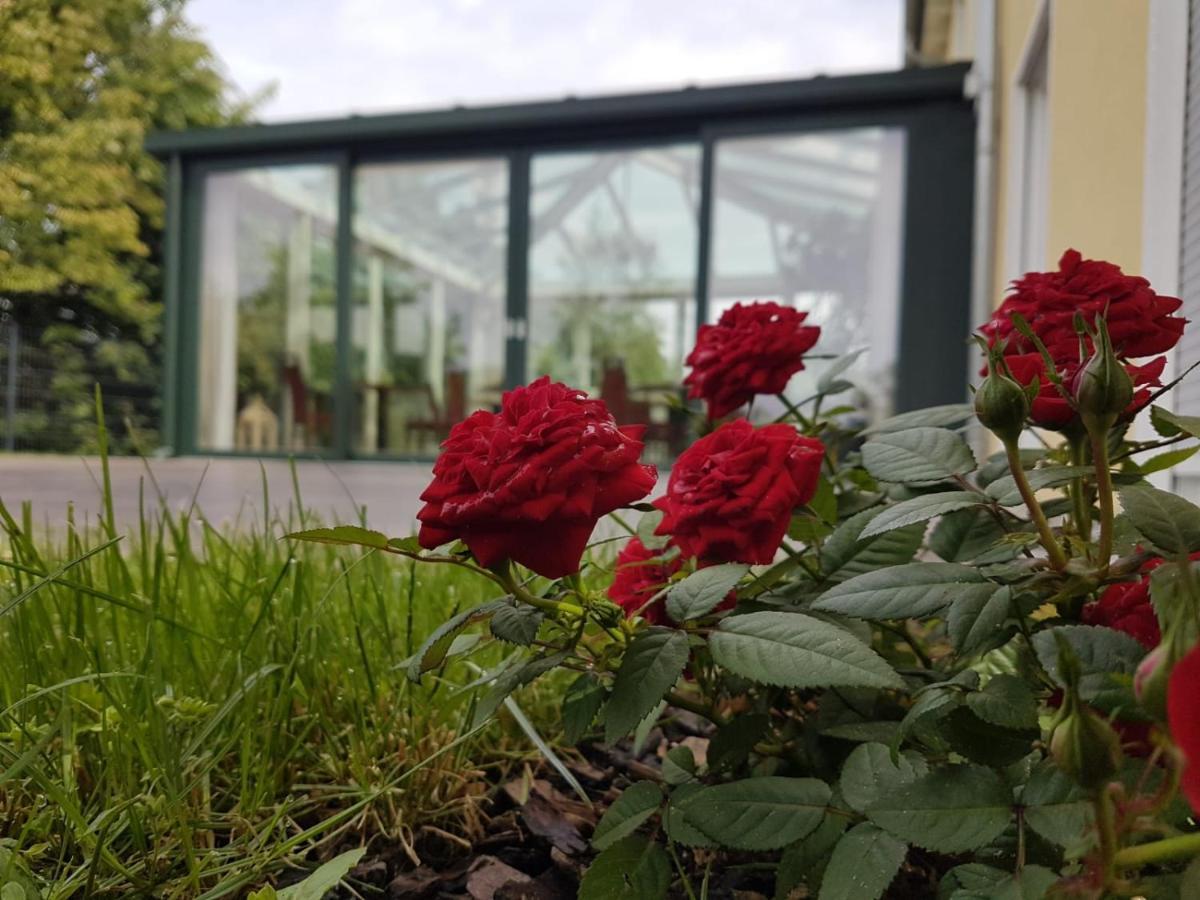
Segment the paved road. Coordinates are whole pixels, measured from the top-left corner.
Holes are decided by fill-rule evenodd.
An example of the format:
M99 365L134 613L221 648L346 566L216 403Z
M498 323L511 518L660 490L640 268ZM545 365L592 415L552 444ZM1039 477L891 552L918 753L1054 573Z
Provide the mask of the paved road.
M111 459L115 515L126 526L138 520L139 490L143 486L149 503L155 497L147 466L170 508L185 509L194 497L205 518L214 525L231 524L238 519L263 515L263 474L265 470L269 501L274 510L285 517L294 498L290 467L283 461L239 459L180 458L144 461L128 458ZM327 463L307 461L295 463L304 506L330 523L357 523L356 507L366 506L368 524L393 536L413 533L415 515L420 506L419 495L430 479L429 464L356 462ZM77 520L94 519L101 510L99 459L0 453L0 498L16 516L23 501L32 502L35 523L53 526L64 521L68 505L74 503Z

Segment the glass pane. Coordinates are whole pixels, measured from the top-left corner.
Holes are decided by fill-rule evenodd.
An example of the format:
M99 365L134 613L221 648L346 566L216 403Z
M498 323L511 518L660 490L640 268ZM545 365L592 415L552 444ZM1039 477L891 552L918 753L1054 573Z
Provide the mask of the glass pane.
M647 439L651 454L661 457L677 454L686 443L686 417L673 414L666 395L679 392L684 360L693 343L696 325L695 278L700 149L692 144L616 152L542 155L532 160L528 377L545 374L604 398L620 423L649 424Z
M355 175L355 238L351 368L356 398L352 440L356 453L433 454L453 424L477 408L498 406L504 380L505 276L508 171L505 160L490 159L431 163L392 163L362 167Z
M298 165L240 170L208 175L205 182L200 311L198 447L209 450L290 451L330 447L336 318L335 295L336 169L325 165Z
M716 147L714 178L714 223L709 318L712 322L737 301L772 300L808 312L810 322L822 326L822 336L813 354L839 355L853 349L868 348L848 374L854 381L872 388L854 399L874 418L890 415L898 350L904 135L900 129L867 128L722 140ZM828 361L814 360L790 382L787 394L795 402L810 396ZM773 418L783 410L777 398L760 398L754 405L755 417Z

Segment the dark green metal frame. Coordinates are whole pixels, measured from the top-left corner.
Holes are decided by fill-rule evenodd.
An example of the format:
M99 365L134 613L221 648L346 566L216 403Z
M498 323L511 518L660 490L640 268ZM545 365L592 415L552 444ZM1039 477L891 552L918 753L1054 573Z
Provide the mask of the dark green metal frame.
M350 349L353 178L357 165L381 162L503 157L509 163L506 376L510 386L526 380L523 326L528 312L529 187L532 156L545 151L600 151L679 142L697 143L701 151L696 289L698 323L707 320L715 143L736 136L878 126L902 128L906 134L899 362L896 404L900 410L962 399L968 335L975 115L963 89L968 67L959 65L890 73L506 106L154 134L147 138L146 148L167 161L166 305L163 440L175 453L211 452L196 446L200 268L204 179L210 172L281 164L324 163L337 167L338 198L336 302L337 314L334 445L316 456L350 458L352 393ZM373 455L372 460L405 458Z

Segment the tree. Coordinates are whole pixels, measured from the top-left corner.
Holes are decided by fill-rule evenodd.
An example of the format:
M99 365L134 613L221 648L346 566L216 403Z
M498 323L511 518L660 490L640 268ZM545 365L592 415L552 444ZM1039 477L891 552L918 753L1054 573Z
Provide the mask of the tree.
M35 411L47 430L39 443L47 449L74 450L90 431L86 424L91 381L143 386L147 402L131 404L138 429L154 428L156 418L161 300L162 166L142 149L147 131L227 124L246 118L255 101L237 102L211 51L183 18L183 0L0 0L0 243L0 310L53 358L53 409Z

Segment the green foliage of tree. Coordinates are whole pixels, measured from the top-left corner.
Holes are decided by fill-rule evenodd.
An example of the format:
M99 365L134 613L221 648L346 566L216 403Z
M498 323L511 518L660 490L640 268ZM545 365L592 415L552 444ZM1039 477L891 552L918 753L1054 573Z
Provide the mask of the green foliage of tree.
M163 166L143 150L144 135L153 130L222 125L244 119L255 101L235 102L213 54L183 17L183 0L0 0L0 253L0 301L2 311L21 325L24 340L37 340L53 358L55 408L45 410L47 449L73 449L88 427L78 417L91 382L157 384L162 288ZM157 398L151 389L152 402L136 404L137 426L152 429L157 415ZM34 434L22 437L37 445Z

